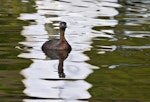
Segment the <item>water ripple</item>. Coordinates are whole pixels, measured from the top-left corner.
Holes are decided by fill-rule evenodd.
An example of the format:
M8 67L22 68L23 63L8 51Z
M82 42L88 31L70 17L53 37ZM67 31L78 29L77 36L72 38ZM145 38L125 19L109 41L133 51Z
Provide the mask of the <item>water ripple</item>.
M24 93L31 97L43 98L64 99L72 99L78 102L80 102L75 99L88 99L91 97L87 90L92 86L84 80L87 76L93 72L93 69L98 68L86 63L86 61L91 59L86 55L82 53L85 51L90 51L92 47L92 39L97 42L95 50L97 51L97 55L104 55L109 52L125 51L138 50L137 53L141 52L139 50L145 50L150 48L148 44L146 45L131 45L133 40L137 41L138 40L133 38L149 38L149 9L144 7L143 4L150 2L146 1L137 1L135 0L131 1L127 0L119 4L117 0L100 0L102 1L94 0L77 0L73 1L69 0L36 0L36 6L37 12L33 14L24 13L20 15L19 19L24 20L28 20L33 21L29 26L25 26L21 34L26 37L26 40L19 43L26 46L31 49L26 49L27 52L22 53L17 57L30 58L33 62L29 67L21 71L21 74L27 79L23 80L25 87ZM64 73L66 74L66 78L59 78L57 64L58 66L58 60L53 60L46 57L40 49L42 44L49 39L54 37L58 37L58 29L59 21L66 21L68 26L66 33L66 38L72 46L73 50L65 61L64 68ZM112 69L117 67L122 64L118 64L111 65L105 65L109 68ZM128 56L132 57L130 53L129 54L125 52L120 54L121 57ZM27 101L35 101L33 100L24 100ZM118 42L118 44L115 43Z

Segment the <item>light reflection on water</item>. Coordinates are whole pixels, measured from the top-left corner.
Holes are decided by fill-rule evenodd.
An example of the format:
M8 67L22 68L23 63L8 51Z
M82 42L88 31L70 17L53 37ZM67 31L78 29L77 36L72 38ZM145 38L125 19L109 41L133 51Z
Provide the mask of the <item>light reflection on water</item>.
M90 49L90 39L100 33L99 32L92 30L91 27L96 24L97 26L103 22L98 22L98 19L94 19L98 14L103 12L96 12L97 8L93 7L96 3L95 1L91 2L86 1L86 2L79 0L78 1L66 2L65 1L61 2L49 0L40 1L36 1L37 7L37 13L31 14L21 14L18 19L25 20L32 20L36 21L29 26L25 26L23 32L22 30L22 35L26 37L26 41L19 43L31 48L26 50L30 53L23 53L18 56L20 57L32 59L33 63L27 68L21 71L21 74L26 78L22 81L26 87L24 91L25 94L31 97L41 98L60 99L70 99L76 102L81 102L74 99L88 99L92 96L86 91L92 86L87 82L83 80L90 74L94 71L91 70L96 67L90 65L84 62L89 58L83 54L84 51ZM68 56L68 57L64 62L63 70L65 74L65 78L59 78L58 67L59 60L47 58L43 52L41 51L41 47L43 43L52 37L56 37L59 35L55 33L58 32L57 29L52 29L57 27L60 20L67 21L68 27L66 33L66 37L68 41L72 46L73 50ZM25 102L36 101L34 100L25 100ZM115 20L109 23L113 25L113 22L116 24ZM108 36L103 34L99 34L102 36ZM91 15L94 10L95 14ZM53 36L49 34L54 33ZM113 15L117 14L116 11ZM113 8L110 10L113 11ZM104 10L107 8L103 8ZM88 10L88 12L84 11Z
M144 12L148 9L140 8L134 8L133 6L129 6L127 9L126 15L121 14L126 17L122 19L127 21L125 22L119 19L119 16L115 18L119 13L116 8L120 8L123 6L117 3L118 0L100 0L102 1L94 0L74 0L76 1L64 0L57 1L55 0L36 0L37 13L31 14L25 13L21 14L18 19L25 20L35 20L29 26L25 26L23 32L22 30L22 35L26 37L25 41L20 43L30 48L25 50L29 52L18 55L20 57L32 59L33 63L29 67L21 71L21 74L26 78L22 81L26 87L24 93L30 97L36 97L40 100L28 99L23 100L26 102L48 102L53 101L62 102L63 100L70 102L88 102L86 101L80 101L76 99L88 99L92 96L87 91L92 85L85 81L86 77L94 71L92 70L98 67L90 65L84 61L90 60L87 56L83 54L83 52L91 49L91 38L98 39L95 37L105 38L110 41L116 41L120 39L126 39L129 37L141 38L144 37L149 37L149 33L148 28L143 28L143 31L136 31L137 29L133 31L128 28L124 27L123 31L119 32L120 31L116 29L121 29L120 22L126 25L134 25L141 26L143 20L136 20L131 18L142 16L142 17L146 17L150 15L148 13L144 16L141 14L136 15L133 13L139 10L140 12ZM43 43L49 39L54 37L58 37L58 27L59 21L67 21L68 27L66 33L66 37L68 41L71 45L73 49L64 62L64 72L66 76L65 78L59 78L58 72L58 68L59 60L53 60L45 56L45 54L41 51L41 47ZM108 46L103 45L99 45L97 49L99 54L104 54L107 52L112 52L118 49L130 49L135 50L148 49L149 45L136 46L124 45L112 45ZM117 67L120 65L112 65L110 66L106 65L105 67L112 69ZM39 98L49 98L54 100L45 100ZM121 35L114 35L118 32L123 34ZM98 27L103 29L96 29L92 27ZM132 5L131 1L127 3ZM130 16L129 20L126 16ZM146 21L143 22L146 24ZM61 99L59 100L55 100L56 99ZM64 99L69 99L69 100Z

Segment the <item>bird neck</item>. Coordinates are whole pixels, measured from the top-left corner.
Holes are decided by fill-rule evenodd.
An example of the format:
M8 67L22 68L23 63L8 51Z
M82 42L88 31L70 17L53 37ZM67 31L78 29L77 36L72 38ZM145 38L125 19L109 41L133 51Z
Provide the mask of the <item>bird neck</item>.
M65 29L60 29L60 43L66 41L65 36Z

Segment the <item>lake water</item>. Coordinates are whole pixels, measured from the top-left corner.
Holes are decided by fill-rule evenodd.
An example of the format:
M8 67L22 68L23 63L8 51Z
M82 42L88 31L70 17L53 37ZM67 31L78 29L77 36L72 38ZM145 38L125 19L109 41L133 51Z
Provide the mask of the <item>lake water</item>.
M149 102L150 100L150 68L150 0L74 0L76 1L70 0L1 0L0 3L0 67L0 101L5 102ZM59 37L59 32L58 27L60 21L67 21L66 38L72 47L72 51L70 53L62 52L52 52L44 53L41 49L42 44L46 41L50 39Z

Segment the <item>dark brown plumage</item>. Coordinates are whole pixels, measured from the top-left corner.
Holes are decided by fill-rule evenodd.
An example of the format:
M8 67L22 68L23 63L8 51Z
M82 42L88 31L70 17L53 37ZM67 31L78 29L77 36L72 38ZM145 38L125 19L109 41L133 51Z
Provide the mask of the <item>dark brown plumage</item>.
M60 22L60 27L59 25L60 33L60 39L53 39L45 42L42 46L42 50L66 50L71 51L71 47L69 43L66 41L65 37L64 33L65 35L65 30L67 27L67 26L66 22Z

